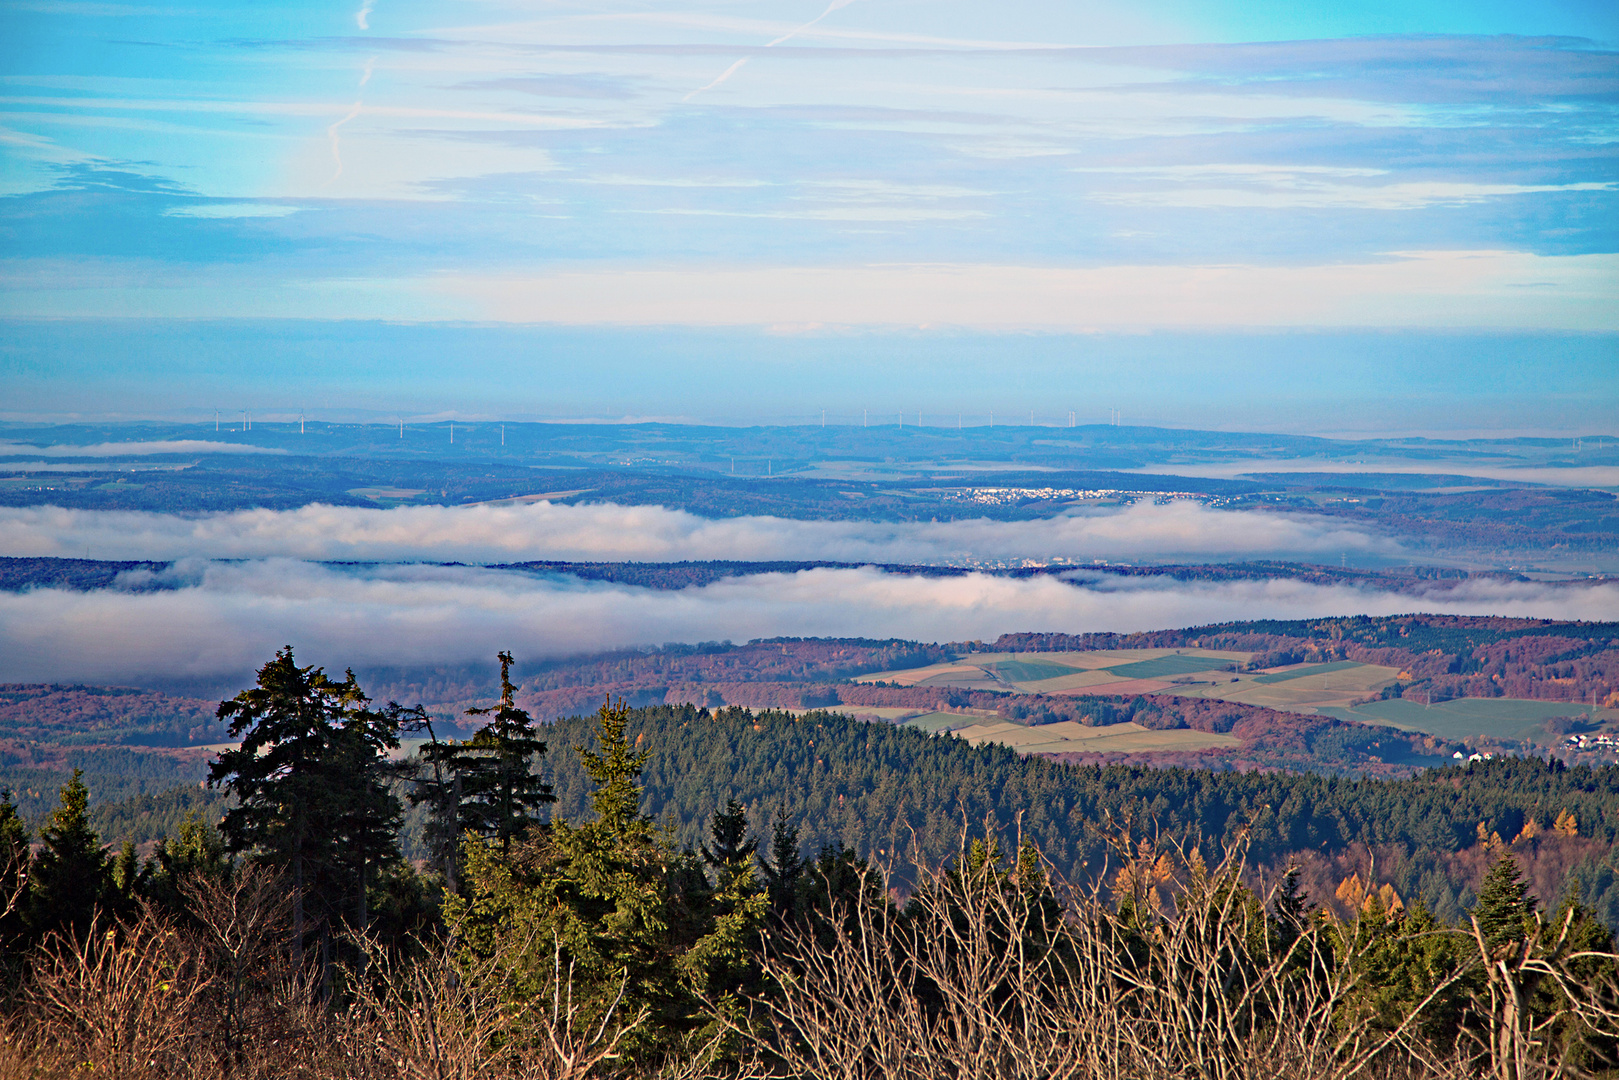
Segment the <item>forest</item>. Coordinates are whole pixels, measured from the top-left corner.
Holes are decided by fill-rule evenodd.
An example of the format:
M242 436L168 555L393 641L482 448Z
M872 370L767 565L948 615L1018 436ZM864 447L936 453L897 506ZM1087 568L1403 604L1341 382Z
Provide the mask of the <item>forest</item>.
M288 647L215 711L237 743L210 760L207 785L227 797L218 814L190 813L150 851L105 848L91 822L82 774L73 773L36 837L9 800L0 802L0 1075L137 1077L981 1077L1212 1076L1544 1077L1605 1074L1619 1064L1619 891L1610 859L1619 827L1616 771L1519 760L1477 763L1398 781L1070 766L839 715L603 703L594 715L543 726L518 705L510 654L502 654L499 699L469 709L465 738L442 738L424 709L374 702L355 679L299 664ZM401 737L422 738L413 754L396 757Z

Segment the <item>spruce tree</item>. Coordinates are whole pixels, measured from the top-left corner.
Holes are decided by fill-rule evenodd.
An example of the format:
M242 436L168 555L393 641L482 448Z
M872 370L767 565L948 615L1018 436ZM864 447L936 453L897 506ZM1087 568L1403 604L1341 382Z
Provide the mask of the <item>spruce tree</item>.
M770 860L759 858L758 862L772 910L778 918L787 918L796 911L805 865L800 849L799 830L791 825L785 806L778 810L773 822Z
M88 821L88 792L82 781L82 770L75 769L69 782L60 789L60 802L41 831L42 845L29 874L29 922L36 935L59 929L76 934L86 929L98 908L112 896L111 860Z
M443 803L447 793L454 799L457 836L466 831L499 841L503 852L509 852L512 840L538 821L538 808L555 800L550 787L534 771L534 760L545 753L548 745L536 737L532 716L515 705L516 686L509 680L513 657L508 651L496 654L501 666L501 698L496 706L467 709L468 716L493 716L469 739L460 742L432 743L420 752L425 763L440 770L437 788L424 791L423 798L436 797Z
M630 710L622 701L615 705L609 700L602 706L597 718L598 751L576 746L585 773L597 786L590 798L599 823L615 837L622 839L647 831L650 823L639 813L640 789L637 779L650 755L650 750L636 752L631 750L625 733Z
M185 901L179 886L184 879L199 877L222 879L232 873L232 865L226 853L225 841L216 827L203 819L199 811L188 811L175 836L158 840L152 861L155 866L145 887L145 894L159 906L177 914L185 912Z
M462 801L459 776L450 768L449 744L441 743L434 730L431 717L420 704L407 709L391 701L387 708L394 716L401 734L427 732L428 744L396 766L397 774L411 785L407 798L413 807L426 806L426 818L422 827L422 842L428 853L428 864L443 873L446 890L450 893L458 892L459 868L459 846L462 830L460 810Z
M711 868L729 871L749 863L758 846L758 839L747 839L746 807L733 797L729 799L725 808L715 813L711 826L712 847L705 845L701 848L702 859Z
M1478 899L1473 911L1487 947L1494 949L1511 942L1523 940L1536 907L1536 900L1528 892L1515 858L1509 853L1503 853L1490 868L1480 888Z
M239 804L225 815L220 826L231 852L251 851L269 864L289 869L293 886L294 948L300 955L310 903L326 939L330 919L350 898L359 921L364 922L366 868L397 853L392 840L383 838L398 824L399 806L384 782L384 752L398 743L388 715L372 711L351 670L342 684L329 679L319 667L296 665L290 645L260 669L256 686L219 705L218 716L241 741L239 748L221 753L211 767L209 783L230 788Z
M342 786L335 791L331 828L338 841L333 860L339 875L349 883L354 928L364 934L370 923L368 896L372 868L395 863L399 860L398 835L403 810L389 783L392 771L388 765L387 750L398 748L397 721L385 711L380 713L362 707L349 709L333 738L326 768Z

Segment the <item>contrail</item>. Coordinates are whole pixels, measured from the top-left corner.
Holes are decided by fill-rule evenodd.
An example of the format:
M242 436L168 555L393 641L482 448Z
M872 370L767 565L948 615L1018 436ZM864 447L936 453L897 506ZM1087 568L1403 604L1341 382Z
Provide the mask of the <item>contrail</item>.
M343 169L343 163L341 158L339 129L359 115L363 109L363 101L357 100L349 113L327 128L327 132L334 162L334 172L324 186L329 185L341 176ZM358 85L362 90L371 78L377 57L371 56L367 61ZM357 18L361 18L371 9L367 7L362 9Z
M791 38L817 24L833 12L846 6L854 0L832 0L828 7L817 17L802 25L790 31L786 34L768 43L766 47L772 47L785 42Z
M688 102L700 93L718 86L724 82L748 62L748 56L736 61L721 74L708 84L693 91L684 97L683 101Z
M822 21L833 12L850 4L854 0L832 0L828 7L819 15L776 39L766 43L765 48L773 47L785 42ZM688 102L698 95L724 83L747 63L750 57L744 57L733 64L708 84L693 91L683 98L683 102Z

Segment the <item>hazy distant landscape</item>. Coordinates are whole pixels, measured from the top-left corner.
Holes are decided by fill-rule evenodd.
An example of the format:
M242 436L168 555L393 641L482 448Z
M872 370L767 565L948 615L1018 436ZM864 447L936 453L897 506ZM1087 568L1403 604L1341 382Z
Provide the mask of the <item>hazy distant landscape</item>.
M156 5L27 2L0 10L0 1077L230 1080L1617 1080L1619 1047L1619 6L1578 0L1531 4L999 3L431 0Z

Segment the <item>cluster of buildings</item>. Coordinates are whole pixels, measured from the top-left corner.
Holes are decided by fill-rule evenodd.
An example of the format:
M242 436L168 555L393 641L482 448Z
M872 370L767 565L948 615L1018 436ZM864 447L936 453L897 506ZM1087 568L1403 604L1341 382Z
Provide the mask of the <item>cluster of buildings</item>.
M1619 749L1619 735L1612 733L1603 732L1594 734L1570 734L1567 738L1565 745L1568 750L1584 750Z
M1066 501L1123 498L1138 499L1149 498L1157 502L1167 502L1174 499L1190 499L1206 502L1214 501L1214 496L1191 492L1156 492L1115 489L1076 489L1045 487L1037 488L1014 487L1002 488L976 487L963 489L949 493L946 498L986 505L1013 505L1034 501Z

